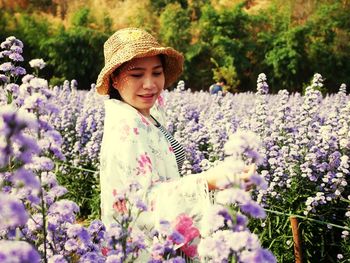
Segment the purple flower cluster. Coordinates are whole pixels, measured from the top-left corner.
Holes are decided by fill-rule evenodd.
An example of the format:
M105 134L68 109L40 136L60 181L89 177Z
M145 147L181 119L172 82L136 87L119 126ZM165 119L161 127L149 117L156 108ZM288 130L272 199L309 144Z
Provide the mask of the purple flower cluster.
M21 62L24 60L22 56L23 48L23 43L19 40L13 36L9 36L5 41L0 44L0 48L3 49L0 53L0 59L7 62L0 64L0 72L2 71L4 74L0 73L0 83L8 83L10 77L14 77L21 76L27 74L24 68L19 66L15 66L16 62Z
M206 262L230 262L233 260L239 262L277 262L272 253L267 250L262 249L258 238L255 234L251 233L247 226L248 222L248 218L244 214L257 218L265 218L266 214L264 210L258 203L254 201L249 193L238 187L237 182L233 186L217 193L215 197L216 205L205 215L202 223L204 230L202 234L204 237L202 238L198 248L200 258ZM260 143L256 135L250 132L244 132L239 131L232 135L224 147L227 156L224 162L225 164L229 160L227 167L229 171L228 174L240 174L245 166L242 159L249 163L255 163L259 164L261 157L258 151L260 148ZM258 188L265 187L265 180L257 174L251 175L252 181ZM242 164L238 165L241 160Z
M3 83L0 87L0 153L0 217L1 221L0 234L1 245L0 262L39 262L43 257L50 262L69 262L74 258L78 258L82 262L97 262L99 257L101 263L105 261L101 251L101 246L104 239L104 227L102 223L94 222L88 229L76 223L76 215L80 208L72 201L61 199L67 190L58 184L54 170L56 159L65 160L61 150L62 138L59 132L55 130L50 121L58 112L53 100L53 93L49 88L46 80L32 75L27 75L22 78L22 84L10 83L14 76L10 71L7 83ZM1 53L2 58L9 58L17 61L21 60L7 51L21 53L23 43L10 36L0 47L8 49ZM9 66L12 62L1 63L3 69Z

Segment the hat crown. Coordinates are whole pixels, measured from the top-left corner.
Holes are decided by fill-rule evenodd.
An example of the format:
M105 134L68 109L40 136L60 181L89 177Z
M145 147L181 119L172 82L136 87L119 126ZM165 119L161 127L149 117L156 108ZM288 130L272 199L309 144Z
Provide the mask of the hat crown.
M99 74L96 85L97 92L100 94L108 94L108 90L110 89L110 75L119 67L123 64L135 58L150 57L150 56L163 55L164 61L163 66L165 78L165 87L169 86L176 80L183 70L183 55L179 52L170 47L163 47L158 42L150 33L138 28L125 28L117 31L105 42L104 49L105 65Z
M126 28L116 32L105 42L104 47L104 54L106 63L111 59L114 54L126 46L132 46L137 49L138 46L149 47L158 47L161 45L157 41L152 35L145 31L138 28Z

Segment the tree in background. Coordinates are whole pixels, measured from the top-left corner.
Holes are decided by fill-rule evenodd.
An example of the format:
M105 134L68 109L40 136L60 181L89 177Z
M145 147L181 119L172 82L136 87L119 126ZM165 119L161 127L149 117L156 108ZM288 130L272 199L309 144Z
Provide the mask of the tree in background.
M103 67L104 59L102 51L103 49L103 44L109 36L100 31L92 29L86 26L92 21L89 15L90 12L88 8L80 10L73 19L73 27L68 29L61 27L55 35L41 41L41 47L46 50L45 58L55 70L51 84L58 84L66 79L77 79L80 87L89 88L91 84L95 82L98 74L102 67Z
M195 26L200 32L198 38L186 55L190 65L189 69L191 73L190 80L196 78L195 85L202 87L208 87L214 78L213 74L215 73L215 79L222 77L226 79L233 89L237 89L241 79L243 82L250 64L247 54L250 48L249 37L249 17L242 9L244 5L238 5L228 9L217 10L208 3L201 8L201 16Z
M114 1L89 0L84 6L77 0L70 2L66 0L30 0L30 8L19 12L12 8L0 10L0 35L2 39L10 35L16 35L28 44L23 55L30 57L42 57L49 63L42 75L48 79L54 78L50 83L57 83L66 78L77 78L80 88L88 89L91 83L96 81L97 75L103 64L102 46L107 37L119 28L130 26L142 27L156 36L165 44L177 48L185 54L185 71L183 77L193 90L206 90L210 84L218 78L225 77L233 90L242 91L254 90L256 79L259 73L264 72L269 76L271 92L276 92L281 89L301 92L303 87L316 71L323 75L329 92L336 92L340 83L350 83L350 64L348 63L350 54L350 23L348 17L350 6L349 1L309 0L303 1L283 0L266 0L264 8L256 9L253 1L235 1L231 3L211 0L160 0L154 1L140 0L136 3L130 0ZM42 12L51 2L51 6L67 3L71 5L60 26L45 17ZM40 3L44 3L40 11L35 9ZM73 6L79 6L75 14Z
M308 25L310 29L310 34L308 34L308 42L306 45L305 50L310 61L309 67L326 77L325 84L333 88L330 91L336 92L340 82L349 83L350 81L350 66L349 62L350 56L350 19L349 21L350 3L343 2L342 4L338 2L330 4L321 4L318 9L308 22Z

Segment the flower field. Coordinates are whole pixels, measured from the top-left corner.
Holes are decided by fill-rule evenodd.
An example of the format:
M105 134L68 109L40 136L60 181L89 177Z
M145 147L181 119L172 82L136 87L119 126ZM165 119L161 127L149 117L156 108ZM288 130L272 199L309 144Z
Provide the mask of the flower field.
M118 211L124 211L108 231L99 219L99 186L98 182L99 150L102 137L104 112L103 101L107 98L96 95L93 84L89 92L77 90L75 81L67 81L61 86L49 87L47 80L39 78L39 70L46 66L43 60L30 60L33 73L27 74L21 65L25 63L22 54L23 42L11 36L1 44L0 66L0 262L133 262L147 251L150 262L185 262L185 257L204 262L276 262L294 262L293 239L289 218L293 216L298 217L302 241L302 253L305 262L347 262L350 258L350 187L349 157L350 151L350 101L343 83L337 94L322 96L322 75L316 74L304 94L290 94L284 89L275 95L269 94L267 80L264 74L259 75L256 93L227 94L211 95L206 92L191 92L181 80L174 91L164 91L160 107L164 109L168 129L185 148L187 158L182 171L183 176L204 171L220 163L230 161L236 166L227 168L237 172L246 164L255 163L258 168L253 180L256 186L250 193L242 190L244 186L235 184L216 195L217 203L208 214L209 234L201 239L198 245L199 234L190 217L180 214L176 222L161 222L160 228L148 234L131 228L134 219L126 211L135 209L138 216L148 208L137 197L137 187L118 197L126 205Z

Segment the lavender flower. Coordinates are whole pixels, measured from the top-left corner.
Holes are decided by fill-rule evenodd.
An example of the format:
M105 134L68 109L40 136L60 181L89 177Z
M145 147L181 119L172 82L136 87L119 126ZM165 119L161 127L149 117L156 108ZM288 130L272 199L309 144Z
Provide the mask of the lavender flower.
M23 56L17 53L13 53L9 55L9 58L14 61L16 62L20 61L24 61L23 57L21 57ZM17 49L17 50L21 50L18 46Z
M12 63L10 62L7 62L0 64L0 71L7 72L14 70L14 67Z
M11 68L11 74L14 76L19 76L24 75L26 74L26 70L22 67L19 66Z
M77 213L79 212L79 208L74 202L67 200L60 200L56 202L49 208L49 214L55 214L59 216L63 221L70 222L74 222L75 217L75 213Z
M267 78L265 74L264 73L260 73L257 80L257 94L266 94L268 93L268 89Z
M0 240L0 245L1 249L0 254L0 261L3 262L28 262L39 263L40 261L40 256L38 252L29 244L27 242L21 241L12 241Z
M0 218L1 220L0 231L7 230L8 228L12 228L23 225L27 222L28 218L28 214L23 204L17 199L7 194L4 194L0 193L0 201L1 199L0 208Z
M2 74L0 74L0 84L4 84L8 82L9 80L9 79L6 75Z
M251 251L243 251L241 255L240 256L240 262L249 263L272 263L277 262L275 258L271 252L267 250L263 249L257 249L259 250Z
M68 263L68 262L64 257L63 255L55 255L53 256L48 259L48 263Z

